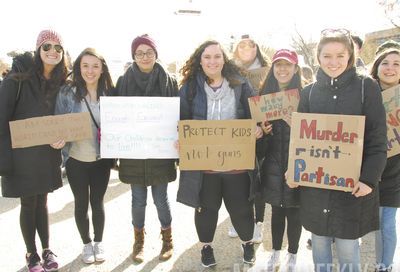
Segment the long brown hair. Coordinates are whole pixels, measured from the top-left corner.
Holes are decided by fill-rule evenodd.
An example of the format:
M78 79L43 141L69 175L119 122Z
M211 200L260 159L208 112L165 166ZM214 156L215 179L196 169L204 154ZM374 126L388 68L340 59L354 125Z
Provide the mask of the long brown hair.
M355 65L355 56L354 43L352 39L349 31L345 29L326 29L321 32L321 36L317 49L317 58L319 63L320 63L320 59L319 59L322 49L325 45L329 43L336 42L343 44L348 51L350 56L348 62L346 69L346 71L354 67Z
M102 69L103 71L98 81L98 87L96 91L98 100L101 95L108 95L114 87L112 80L110 75L108 66L103 56L98 53L94 48L85 48L80 54L77 58L73 65L72 82L72 86L76 86L76 91L75 96L77 101L81 101L88 93L85 81L82 76L80 67L82 58L87 55L95 57L101 61L102 65Z

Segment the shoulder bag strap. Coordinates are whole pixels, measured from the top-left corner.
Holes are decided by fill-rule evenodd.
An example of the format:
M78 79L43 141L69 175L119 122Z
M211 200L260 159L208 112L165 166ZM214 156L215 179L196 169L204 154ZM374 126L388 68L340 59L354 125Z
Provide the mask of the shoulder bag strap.
M95 119L88 103L85 97L82 99L84 99L86 106L87 107L93 122L94 122L95 125L98 130L99 128L99 127Z

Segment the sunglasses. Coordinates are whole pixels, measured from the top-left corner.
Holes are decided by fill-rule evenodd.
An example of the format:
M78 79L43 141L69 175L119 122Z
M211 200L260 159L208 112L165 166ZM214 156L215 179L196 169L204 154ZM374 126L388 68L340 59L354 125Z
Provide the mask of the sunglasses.
M54 49L57 53L61 53L63 51L63 47L62 46L58 44L54 45L50 44L43 44L42 47L42 49L46 52L50 50L51 48L55 48Z
M238 46L239 48L243 49L247 47L252 48L254 48L256 46L254 42L252 41L243 41L239 43Z
M342 28L338 29L325 29L321 31L321 36L338 36L342 35L345 36L350 37L350 31L346 29Z

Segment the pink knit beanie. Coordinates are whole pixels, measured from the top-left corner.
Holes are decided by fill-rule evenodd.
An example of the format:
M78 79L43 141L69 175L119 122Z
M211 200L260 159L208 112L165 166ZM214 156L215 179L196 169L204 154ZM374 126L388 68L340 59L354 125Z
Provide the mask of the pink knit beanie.
M43 30L39 33L36 44L36 50L41 46L47 41L52 41L57 43L63 46L63 42L61 37L58 33L53 30L47 29L49 30Z

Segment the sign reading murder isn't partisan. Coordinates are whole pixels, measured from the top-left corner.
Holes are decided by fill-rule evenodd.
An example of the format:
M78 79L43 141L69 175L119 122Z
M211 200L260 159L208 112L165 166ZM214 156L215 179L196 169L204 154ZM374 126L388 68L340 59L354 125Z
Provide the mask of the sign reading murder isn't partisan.
M179 165L181 170L207 170L222 171L233 170L254 169L255 163L255 134L256 122L253 120L186 120L179 122L179 156L180 160Z
M359 179L361 167L363 148L365 117L361 116L339 115L300 113L295 112L292 116L291 138L290 140L288 170L287 181L305 186L346 191L351 191L355 184Z

